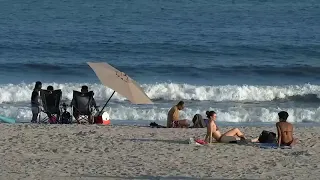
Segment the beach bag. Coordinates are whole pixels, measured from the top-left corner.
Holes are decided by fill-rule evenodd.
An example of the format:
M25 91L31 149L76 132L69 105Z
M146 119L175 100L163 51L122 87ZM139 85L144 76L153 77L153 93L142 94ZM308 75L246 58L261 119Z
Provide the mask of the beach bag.
M49 119L49 123L52 124L56 124L57 122L57 118L55 116L51 116Z
M268 131L264 130L263 130L258 139L260 143L275 143L277 142L276 138L276 134L273 132Z
M61 124L70 124L71 120L71 116L69 112L66 111L62 113L61 118Z
M200 114L195 114L192 120L193 124L193 128L203 128L207 126L204 120Z

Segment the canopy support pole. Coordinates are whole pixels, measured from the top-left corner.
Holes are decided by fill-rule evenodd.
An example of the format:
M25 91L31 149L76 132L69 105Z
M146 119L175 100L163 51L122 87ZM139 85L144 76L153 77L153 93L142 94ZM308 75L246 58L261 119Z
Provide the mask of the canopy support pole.
M114 90L112 94L113 95L111 95L101 110L100 109L99 116L100 116L106 106L110 100L113 96L115 92Z

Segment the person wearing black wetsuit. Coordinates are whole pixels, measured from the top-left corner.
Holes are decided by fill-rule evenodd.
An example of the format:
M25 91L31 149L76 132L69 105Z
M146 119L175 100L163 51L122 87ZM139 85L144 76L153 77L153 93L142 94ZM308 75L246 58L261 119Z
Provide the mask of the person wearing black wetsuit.
M38 114L40 113L40 94L39 94L42 87L42 83L39 81L38 80L35 84L35 86L32 93L31 98L31 108L33 116L32 117L31 123L37 123Z

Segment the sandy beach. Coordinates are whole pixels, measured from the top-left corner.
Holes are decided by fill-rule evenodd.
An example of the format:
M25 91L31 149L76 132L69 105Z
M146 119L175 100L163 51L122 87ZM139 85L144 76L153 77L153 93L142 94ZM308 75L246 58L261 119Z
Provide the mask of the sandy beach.
M130 126L62 125L0 124L1 137L0 135L1 179L113 179L318 179L320 175L320 148L319 127L295 127L295 136L300 139L300 143L291 150L269 149L262 149L258 147L234 144L223 144L217 143L207 146L199 146L187 143L190 137L203 137L206 129L156 129L145 127ZM256 137L263 130L276 131L272 127L241 127L248 137ZM221 127L222 133L231 127Z

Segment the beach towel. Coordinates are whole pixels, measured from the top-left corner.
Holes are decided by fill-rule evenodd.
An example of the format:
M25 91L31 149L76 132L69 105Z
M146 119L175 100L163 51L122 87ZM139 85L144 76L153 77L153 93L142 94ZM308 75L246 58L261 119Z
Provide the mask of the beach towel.
M237 141L235 137L230 136L226 136L223 138L221 138L220 142L214 141L216 142L211 142L214 143L237 143ZM203 140L205 139L199 139L189 138L189 144L203 145L207 145L208 143Z
M255 143L255 145L256 145L263 149L278 149L278 144L274 143ZM290 146L280 146L281 149L292 149L292 147Z

